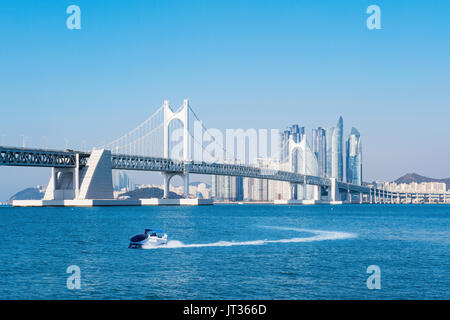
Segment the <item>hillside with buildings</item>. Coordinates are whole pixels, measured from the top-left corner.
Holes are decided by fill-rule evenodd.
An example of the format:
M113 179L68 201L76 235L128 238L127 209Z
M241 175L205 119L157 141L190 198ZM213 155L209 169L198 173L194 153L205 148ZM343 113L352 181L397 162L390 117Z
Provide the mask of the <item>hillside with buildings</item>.
M35 186L37 187L32 187L22 190L11 196L7 202L8 203L12 203L13 200L41 200L43 197L45 193L46 186Z
M425 183L432 182L437 182L444 183L446 184L446 188L449 189L450 187L450 178L438 179L426 177L415 173L409 173L404 175L396 180L394 182L398 184L409 184L414 182L417 183L422 183L427 182Z
M162 185L135 185L134 188L127 188L125 187L120 190L114 191L114 198L121 199L139 199L158 198L162 198L164 193ZM13 200L40 200L45 196L46 185L42 186L30 187L16 193L12 196L9 199L6 203L12 203ZM207 184L199 182L194 182L190 184L190 193L191 197L208 198L210 197L210 186ZM184 186L179 186L175 187L171 185L170 197L176 199L182 198L184 194Z
M445 193L449 189L450 183L450 178L442 179L429 178L424 176L419 175L415 173L409 173L405 175L392 182L388 182L384 184L386 190L397 192L425 193Z
M138 188L138 189L122 193L118 198L121 199L129 199L136 200L140 199L159 198L163 198L164 193L163 189L155 187L145 187L141 188ZM177 199L182 198L182 196L174 192L169 192L169 194L170 198Z

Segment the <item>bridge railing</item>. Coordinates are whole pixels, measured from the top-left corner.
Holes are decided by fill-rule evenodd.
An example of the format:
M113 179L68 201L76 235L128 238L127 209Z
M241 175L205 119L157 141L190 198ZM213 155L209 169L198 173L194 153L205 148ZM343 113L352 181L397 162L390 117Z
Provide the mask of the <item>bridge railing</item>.
M184 162L170 159L153 157L137 156L124 155L120 154L111 154L112 167L113 169L130 170L158 171L184 172Z
M55 150L33 149L10 147L0 147L0 165L17 166L27 166L72 168L76 166L76 154L79 154L79 161L80 166L84 166L89 158L89 153L80 152L76 152L72 150L61 151Z
M137 156L118 154L112 154L112 169L131 170L160 171L174 172L182 174L187 172L195 174L206 174L215 175L236 176L283 181L297 183L305 183L313 185L331 186L329 179L285 171L277 170L270 170L263 168L253 166L219 163L191 161L176 160L164 158Z

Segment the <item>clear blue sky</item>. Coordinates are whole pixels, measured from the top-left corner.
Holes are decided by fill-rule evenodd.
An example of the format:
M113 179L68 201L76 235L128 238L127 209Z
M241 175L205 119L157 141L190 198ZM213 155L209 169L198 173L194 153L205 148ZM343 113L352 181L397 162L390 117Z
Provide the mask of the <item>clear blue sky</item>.
M334 126L339 116L343 115L345 134L355 125L362 134L365 180L393 179L407 172L414 172L433 177L450 177L450 34L450 1L298 1L218 1L48 1L5 1L0 2L0 78L1 134L6 145L21 146L21 134L27 135L27 146L44 146L46 135L50 148L64 148L66 138L70 147L77 148L85 141L89 145L99 145L130 130L156 110L165 98L178 105L186 96L207 127L228 128L282 128L295 122L304 125L309 129L320 125L327 127ZM4 200L24 186L48 183L49 169L4 168L0 169L0 200ZM81 7L82 30L68 30L66 8L73 3ZM381 7L382 30L368 30L366 8L373 3Z

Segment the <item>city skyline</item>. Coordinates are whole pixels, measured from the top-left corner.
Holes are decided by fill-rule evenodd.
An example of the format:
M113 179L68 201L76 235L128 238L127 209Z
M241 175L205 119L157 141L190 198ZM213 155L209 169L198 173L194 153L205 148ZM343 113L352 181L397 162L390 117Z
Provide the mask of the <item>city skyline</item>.
M45 147L60 149L67 146L75 149L102 144L139 123L167 98L176 103L188 96L210 128L283 128L290 123L301 123L311 128L332 125L340 114L364 134L364 181L393 180L409 171L438 178L450 177L450 169L447 165L450 153L445 144L450 137L446 122L449 116L448 76L450 47L446 38L450 28L445 15L450 8L447 2L435 2L432 8L425 4L379 2L383 15L383 30L370 31L365 26L367 2L356 4L330 2L326 9L313 3L296 4L287 1L255 4L234 2L207 4L195 1L189 4L160 3L109 4L106 11L97 3L78 1L83 17L82 30L68 30L65 25L67 3L51 4L5 2L0 13L0 26L7 31L2 38L8 49L0 52L2 72L0 76L2 115L1 144L16 146ZM0 198L4 199L22 188L47 183L49 171L44 169L1 168ZM115 21L120 11L121 22Z
M316 156L317 162L319 157L314 150L316 147L314 143L318 131L323 130L325 140L331 140L331 144L324 143L329 146L329 150L325 150L325 168L332 168L328 172L325 169L325 175L320 174L320 163L317 164L317 171L306 173L330 178L335 178L339 181L361 184L361 182L371 183L375 181L384 181L388 182L393 180L347 180L349 171L359 170L359 179L363 176L362 169L362 159L354 154L360 167L351 169L348 165L349 154L349 150L353 149L352 153L355 152L355 148L361 152L361 138L358 130L353 126L348 135L345 135L342 115L340 116L337 125L333 127L324 128L320 126L316 129L311 129L311 135L306 133L306 126L296 124L288 126L284 130L280 130L281 138L287 137L299 143L303 141L308 151ZM228 190L222 188L220 199L225 200L238 201L243 199L243 185L250 182L234 177L224 176L222 177L217 177L222 184L229 184ZM136 185L145 185L151 183L157 183L161 182L161 178L156 174L152 173L146 173L144 178L140 172L138 177L136 172L130 172L130 176L136 179ZM202 182L211 183L211 179L200 175L193 175L196 182ZM265 182L257 179L253 179L255 183L259 183L259 189L270 188L270 183L266 183L264 188L261 184ZM295 192L295 197L301 197L302 187L299 185ZM3 167L3 169L22 170L27 168L19 168ZM120 171L117 171L115 181L120 181ZM261 200L268 198L268 191L265 191L265 196L261 196ZM4 195L6 201L10 195L19 190ZM175 184L183 185L182 180ZM352 136L356 136L356 140L351 140ZM39 170L43 172L48 170L40 168ZM283 149L279 154L283 157ZM129 175L126 175L126 179L130 179ZM234 182L236 186L230 187ZM43 174L47 178L47 172ZM37 185L45 185L45 182ZM241 189L238 194L235 191ZM299 173L305 173L300 170ZM301 166L298 162L296 165ZM30 188L31 185L25 186ZM285 187L284 193L287 192ZM214 181L211 186L214 186Z
M163 198L136 200L138 205L174 204L170 196L170 180L178 175L182 179L184 196L178 200L180 204L212 205L213 199L190 198L190 175L195 174L199 175L228 176L224 179L213 177L213 197L234 200L241 199L244 193L255 200L270 201L280 205L293 201L297 204L316 204L371 203L389 197L392 203L394 194L375 185L348 183L343 173L345 149L343 143L344 126L342 115L335 127L326 129L326 153L319 158L307 142L304 127L294 125L283 132L270 130L270 155L267 130L226 130L226 141L220 130L206 128L190 104L185 98L182 105L174 112L167 100L149 118L121 137L89 152L82 152L74 150L50 150L27 148L0 148L0 161L3 166L40 167L51 167L51 174L43 199L35 201L13 200L13 206L67 205L126 204L115 196L113 182L113 170L161 172L164 182ZM362 149L358 147L347 154L345 166L353 179L353 170L362 173ZM327 159L325 176L320 176L318 158ZM397 203L402 196L406 202L413 198L405 193L397 193ZM353 128L349 137L356 136L360 139L359 133ZM446 201L445 195L438 194L439 200ZM285 158L284 148L287 148L287 158ZM353 147L348 142L348 151ZM256 184L256 190L250 191ZM247 179L248 185L242 178Z

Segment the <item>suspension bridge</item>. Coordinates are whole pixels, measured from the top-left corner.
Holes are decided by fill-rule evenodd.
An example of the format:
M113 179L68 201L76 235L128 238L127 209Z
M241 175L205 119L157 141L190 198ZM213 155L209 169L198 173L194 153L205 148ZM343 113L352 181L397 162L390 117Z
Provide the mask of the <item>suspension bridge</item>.
M304 170L299 172L291 159L289 170L270 170L251 164L243 163L243 159L237 159L233 152L227 152L222 143L208 130L185 99L183 105L173 111L167 101L150 117L135 128L120 137L89 152L70 150L55 150L9 147L0 147L0 166L45 167L53 170L42 202L18 201L14 205L91 205L96 203L100 205L128 204L113 199L112 170L160 171L164 178L164 199L168 199L170 182L173 176L181 176L183 180L185 197L189 196L189 174L233 176L281 181L289 183L291 191L290 198L277 203L295 203L293 190L298 185L313 186L315 192L311 203L342 203L343 199L351 199L351 194L360 196L360 202L380 202L408 199L408 194L394 193L371 186L357 185L338 181L334 179L309 174ZM175 204L175 201L158 201L147 201L147 204ZM290 147L289 157L292 158L294 148ZM187 204L201 204L201 201L193 202L186 201Z

